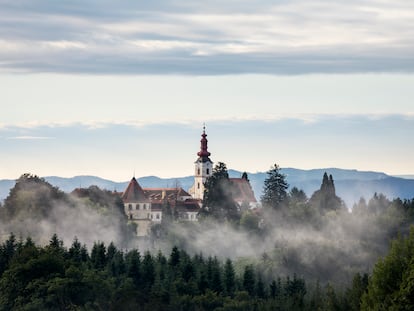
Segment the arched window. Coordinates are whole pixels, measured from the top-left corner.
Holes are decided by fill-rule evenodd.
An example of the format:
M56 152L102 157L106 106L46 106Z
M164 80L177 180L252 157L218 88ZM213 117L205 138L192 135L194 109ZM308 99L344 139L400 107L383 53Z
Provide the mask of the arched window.
M128 204L128 209L131 210L132 210L132 204Z

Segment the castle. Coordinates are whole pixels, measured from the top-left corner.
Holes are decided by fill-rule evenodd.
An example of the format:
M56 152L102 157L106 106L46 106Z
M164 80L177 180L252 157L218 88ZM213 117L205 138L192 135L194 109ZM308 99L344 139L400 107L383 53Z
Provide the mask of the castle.
M195 163L194 183L188 192L180 187L172 188L142 188L139 184L135 177L132 178L126 189L122 194L122 198L124 205L124 210L129 220L137 224L137 236L147 236L150 232L151 226L155 224L160 224L167 210L177 219L183 221L198 221L198 216L202 203L205 188L204 185L207 178L211 176L213 172L213 163L210 158L211 153L208 150L208 141L204 126L203 128L200 151L197 153L198 157ZM240 208L244 205L250 208L257 208L258 204L251 186L246 176L242 176L242 178L230 178L232 188L231 190L233 198Z

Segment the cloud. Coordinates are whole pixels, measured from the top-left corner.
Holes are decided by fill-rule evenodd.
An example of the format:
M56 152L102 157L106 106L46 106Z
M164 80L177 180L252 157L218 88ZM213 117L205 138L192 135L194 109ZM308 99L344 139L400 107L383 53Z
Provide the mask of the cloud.
M241 125L249 123L255 123L259 124L292 121L307 124L322 123L328 120L346 121L347 120L358 120L369 123L369 122L397 120L410 121L414 119L414 113L409 112L407 113L371 113L367 114L357 113L291 113L260 115L229 116L201 117L184 118L172 121L170 119L136 120L132 119L128 120L94 120L70 122L66 121L58 122L32 122L0 124L0 131L8 131L15 132L31 130L34 131L52 131L56 129L75 128L87 131L92 130L106 129L116 127L134 128L141 129L155 127L174 127L181 126L199 129L203 122L212 126L217 124L221 125L226 124L237 124ZM23 135L9 136L7 139L20 139L24 140L37 139L56 139L52 136Z
M358 115L326 114L306 114L281 117L276 115L265 118L254 116L236 119L232 118L212 118L205 120L191 120L179 122L145 122L132 120L128 121L119 120L115 121L53 124L42 123L29 128L12 125L0 127L0 134L3 138L3 147L7 152L0 155L1 163L7 163L3 171L3 177L14 178L24 172L33 172L41 176L56 175L64 176L85 175L94 175L117 180L124 180L135 167L140 176L153 175L168 177L192 175L193 169L193 162L199 149L199 142L203 121L206 122L210 150L213 162L223 161L228 167L243 171L265 171L273 163L277 163L282 167L293 167L307 169L322 167L335 167L364 170L381 171L391 174L409 174L413 171L414 148L407 148L414 130L413 114L382 114ZM4 139L4 137L51 137L55 139L43 139L40 144L30 140Z
M11 140L43 140L54 139L54 137L36 136L16 136L12 137L9 137L6 139Z
M413 52L414 48L414 5L408 2L400 0L389 2L374 0L338 2L332 1L234 1L224 4L213 0L201 3L194 1L151 1L151 3L133 2L114 3L110 1L97 2L90 0L85 2L57 3L49 0L28 2L24 5L17 5L11 2L0 4L0 71L139 74L179 74L206 75L248 73L282 74L369 72L414 72Z

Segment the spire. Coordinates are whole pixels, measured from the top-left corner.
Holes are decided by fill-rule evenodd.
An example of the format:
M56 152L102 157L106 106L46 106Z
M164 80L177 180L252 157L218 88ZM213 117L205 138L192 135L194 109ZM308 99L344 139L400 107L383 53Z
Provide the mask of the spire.
M149 202L149 201L140 185L139 184L134 176L130 182L129 183L126 189L122 195L122 199L124 203L145 202Z
M196 154L203 160L209 160L208 158L211 154L212 153L208 152L208 147L207 145L208 141L206 137L207 137L207 134L205 132L205 124L203 124L203 128L202 139L200 140L201 144L200 151Z

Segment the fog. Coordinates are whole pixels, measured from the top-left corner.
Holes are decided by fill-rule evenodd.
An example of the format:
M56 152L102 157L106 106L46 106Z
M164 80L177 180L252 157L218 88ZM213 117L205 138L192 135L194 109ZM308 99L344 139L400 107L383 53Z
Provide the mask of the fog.
M310 219L301 221L290 219L283 212L263 211L261 217L265 220L263 229L256 231L249 231L229 223L219 223L211 221L207 221L197 224L188 224L176 223L170 227L170 244L175 243L192 254L201 253L208 256L216 256L221 259L230 258L236 262L245 263L257 263L264 273L265 278L272 279L277 277L296 274L311 280L325 282L334 282L338 284L349 284L355 273L369 273L377 260L387 252L390 242L390 231L395 229L394 224L386 222L385 217L368 214L352 214L346 211L336 212L329 212L321 217L316 223ZM168 248L168 244L159 243L156 247ZM402 217L396 211L393 219Z
M66 194L35 176L26 175L21 177L17 182L15 187L11 189L10 193L4 204L0 209L0 236L2 241L12 233L19 239L24 239L30 236L34 241L43 245L48 243L55 232L68 248L71 245L75 237L89 248L98 240L108 245L111 241L123 248L129 247L128 232L125 216L116 201L116 196L111 196L109 192L103 191L96 187L91 187L84 191L89 191L89 197Z
M236 222L207 219L197 222L176 221L164 225L164 234L160 237L137 238L134 234L135 230L128 225L117 195L97 188L90 190L89 196L70 195L62 193L48 185L30 182L17 189L12 190L1 209L0 228L1 239L5 240L12 231L17 238L24 239L29 236L36 242L43 245L48 243L55 232L68 248L76 238L90 250L94 242L100 241L108 245L112 242L119 248L125 250L136 248L142 253L148 250L155 252L160 250L168 256L173 246L177 246L192 254L201 253L205 256L216 256L220 259L230 258L237 264L257 263L265 278L272 279L277 277L296 274L307 279L344 284L349 283L355 273L370 272L376 261L387 252L391 237L396 236L402 218L402 213L396 209L387 209L385 198L379 197L376 202L355 209L352 214L346 209L321 211L310 205L299 207L294 212L290 206L277 211L265 208L249 213L261 225L254 227L243 226Z

